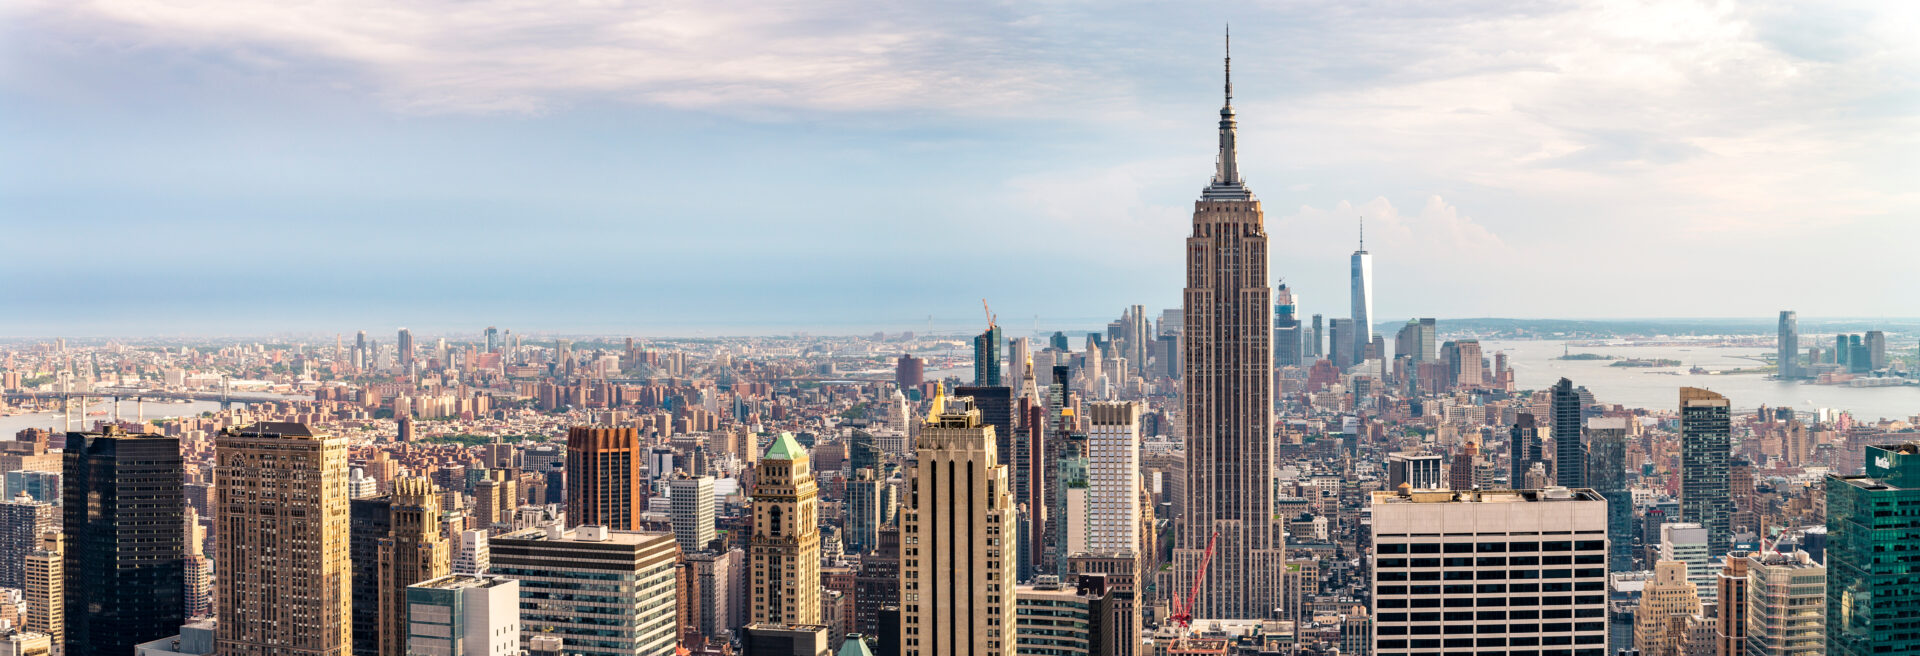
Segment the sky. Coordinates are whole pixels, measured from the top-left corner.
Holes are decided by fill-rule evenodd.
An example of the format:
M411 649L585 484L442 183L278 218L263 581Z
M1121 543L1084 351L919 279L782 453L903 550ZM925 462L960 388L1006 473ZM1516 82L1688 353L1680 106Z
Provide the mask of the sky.
M0 335L126 335L474 331L489 324L522 331L654 335L951 330L983 324L982 298L1011 331L1105 324L1129 304L1178 308L1192 204L1212 173L1224 27L1230 21L1242 172L1265 209L1274 272L1301 296L1302 312L1346 316L1347 262L1364 215L1379 317L1623 317L1914 316L1920 301L1911 244L1920 241L1920 29L1920 2L1127 2L941 3L426 0L265 3L242 0L12 0L0 4Z

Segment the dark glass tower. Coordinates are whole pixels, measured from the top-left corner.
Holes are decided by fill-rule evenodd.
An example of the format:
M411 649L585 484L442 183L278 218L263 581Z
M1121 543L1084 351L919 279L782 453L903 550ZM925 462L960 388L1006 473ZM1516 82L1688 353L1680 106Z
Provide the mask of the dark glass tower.
M1551 390L1552 436L1555 442L1555 473L1556 485L1569 488L1588 488L1585 468L1585 449L1581 438L1582 430L1582 407L1580 395L1575 391L1570 380L1562 377Z
M1588 484L1606 500L1608 534L1610 539L1608 561L1611 571L1633 571L1632 545L1633 523L1633 506L1626 473L1628 419L1624 417L1596 417L1587 424L1587 450L1586 473Z
M1526 474L1535 463L1545 463L1543 445L1539 436L1535 416L1530 413L1519 413L1509 435L1510 461L1510 471L1509 486L1513 489L1526 489Z
M1788 310L1779 312L1776 362L1778 379L1785 380L1801 378L1797 361L1798 349L1797 312Z
M379 542L390 536L392 525L391 496L350 499L349 550L352 576L351 595L352 653L356 656L375 656L380 653L380 614Z
M1708 530L1708 557L1717 558L1730 550L1733 506L1729 483L1729 462L1731 455L1730 422L1730 405L1726 397L1705 389L1682 387L1680 391L1681 431L1681 521L1698 523Z
M1829 474L1825 480L1827 540L1826 653L1832 656L1855 656L1920 653L1920 631L1916 631L1915 618L1920 616L1920 595L1913 594L1913 582L1920 568L1909 555L1920 540L1920 524L1913 519L1920 511L1920 444L1909 443L1895 446L1866 446L1864 475L1842 477Z
M1001 355L1002 333L997 325L990 325L986 331L976 337L974 341L974 385L978 387L988 387L1001 386Z
M127 656L137 644L176 635L184 621L185 530L182 462L177 438L148 434L130 434L112 427L103 433L68 433L64 456L63 515L66 546L65 566L67 655L74 656Z

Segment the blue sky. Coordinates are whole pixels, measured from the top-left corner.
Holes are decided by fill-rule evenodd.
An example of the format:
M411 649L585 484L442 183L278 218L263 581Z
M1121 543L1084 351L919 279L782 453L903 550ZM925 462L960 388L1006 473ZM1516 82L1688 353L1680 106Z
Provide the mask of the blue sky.
M140 334L472 330L490 323L522 330L655 334L897 330L972 326L985 296L1008 326L1082 326L1116 316L1126 304L1176 308L1191 204L1211 172L1222 22L1233 21L1242 169L1266 209L1276 272L1302 294L1305 311L1342 316L1356 216L1367 216L1379 317L1767 316L1789 307L1806 316L1909 316L1920 299L1908 245L1920 238L1920 24L1915 3L1463 2L1381 3L798 3L453 1L265 3L218 0L18 0L0 9L0 334Z

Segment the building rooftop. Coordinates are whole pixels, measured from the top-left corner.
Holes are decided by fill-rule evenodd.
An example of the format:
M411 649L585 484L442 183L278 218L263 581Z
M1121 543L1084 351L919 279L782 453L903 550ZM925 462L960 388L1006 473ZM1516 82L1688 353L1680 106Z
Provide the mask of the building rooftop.
M671 533L613 530L603 526L582 526L564 530L556 526L526 529L494 537L493 541L511 540L639 545L659 540L673 541L675 537Z
M1378 491L1373 493L1373 504L1471 503L1513 503L1579 501L1602 501L1603 497L1592 490L1583 488L1573 489L1555 487L1538 490L1475 490L1459 491L1443 490L1400 492Z
M449 575L415 584L409 587L432 589L449 589L490 588L515 582L510 578L466 575Z

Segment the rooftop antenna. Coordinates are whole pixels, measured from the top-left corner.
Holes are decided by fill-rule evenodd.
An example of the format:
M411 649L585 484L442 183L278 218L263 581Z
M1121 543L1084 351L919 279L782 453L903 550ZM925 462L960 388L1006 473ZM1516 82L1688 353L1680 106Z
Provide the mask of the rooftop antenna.
M1227 23L1225 33L1225 83L1224 92L1226 105L1231 105L1232 90L1231 81L1230 23Z
M1365 252L1364 241L1364 215L1359 215L1359 249L1361 252Z

